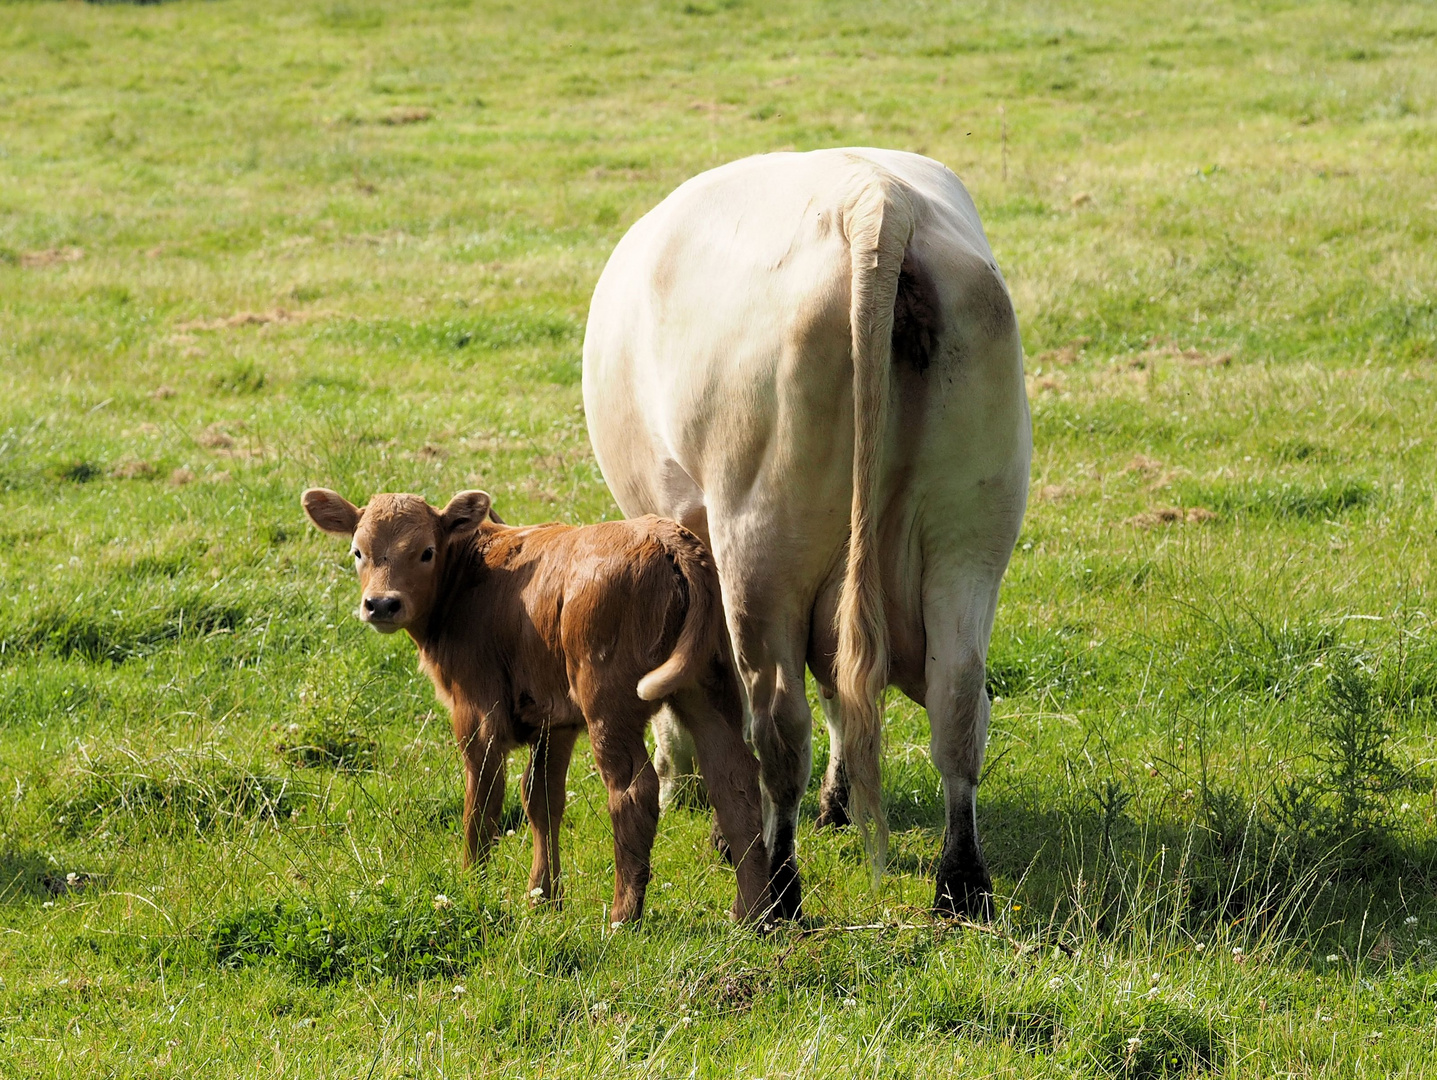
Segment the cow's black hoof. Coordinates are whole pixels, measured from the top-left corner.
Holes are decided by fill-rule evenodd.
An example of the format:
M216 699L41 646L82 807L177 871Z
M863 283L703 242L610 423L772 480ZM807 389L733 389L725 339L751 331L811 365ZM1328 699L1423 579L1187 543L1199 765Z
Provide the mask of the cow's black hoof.
M774 869L770 883L771 893L774 898L773 914L780 918L788 920L796 920L801 918L801 885L795 864L790 859Z
M825 786L820 793L819 812L816 823L817 828L842 828L850 825L851 821L847 809L848 793L846 788L835 787L831 788Z
M964 919L976 922L989 922L993 916L992 881L986 869L980 865L970 869L967 873L940 875L935 894L934 911L941 916Z

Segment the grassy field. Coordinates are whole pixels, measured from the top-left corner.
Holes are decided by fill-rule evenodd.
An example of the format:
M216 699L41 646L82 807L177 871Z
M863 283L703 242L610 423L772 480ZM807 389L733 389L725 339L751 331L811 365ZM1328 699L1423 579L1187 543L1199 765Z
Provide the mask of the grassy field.
M820 3L701 0L630 4L227 0L154 6L0 2L0 1076L1185 1076L1420 1077L1437 1069L1437 633L1431 603L1437 530L1433 407L1437 368L1437 12L1430 3ZM588 449L577 382L585 302L608 252L627 226L689 174L754 151L846 144L907 147L949 163L971 187L1016 300L1028 353L1036 448L1030 516L1008 577L990 659L995 725L979 807L1000 913L988 929L945 927L926 914L943 818L921 710L892 698L886 778L896 857L872 892L853 835L800 831L810 922L759 939L725 922L734 879L708 847L705 815L678 810L662 820L644 925L608 933L611 848L601 786L582 747L572 774L566 909L531 913L524 894L529 842L512 793L507 835L486 871L458 871L459 768L446 724L407 642L363 631L342 546L305 526L296 497L304 486L422 492L435 501L483 485L509 521L592 521L616 513Z

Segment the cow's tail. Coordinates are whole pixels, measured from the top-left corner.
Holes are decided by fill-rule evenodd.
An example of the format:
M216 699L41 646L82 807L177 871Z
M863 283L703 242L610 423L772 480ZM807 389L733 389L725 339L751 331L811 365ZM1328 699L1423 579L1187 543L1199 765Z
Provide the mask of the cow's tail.
M844 205L844 227L851 255L850 325L853 372L854 438L849 547L837 612L836 700L842 727L842 759L847 773L849 818L859 830L876 876L883 872L889 831L881 800L882 713L880 699L888 680L888 637L878 549L879 483L890 410L892 341L895 304L902 261L914 228L914 211L906 190L892 178L874 171Z
M666 551L687 587L687 610L674 650L664 663L641 678L637 686L637 694L642 700L655 701L668 697L677 690L699 681L719 649L722 615L719 585L716 570L704 548L685 534L680 543L664 543Z

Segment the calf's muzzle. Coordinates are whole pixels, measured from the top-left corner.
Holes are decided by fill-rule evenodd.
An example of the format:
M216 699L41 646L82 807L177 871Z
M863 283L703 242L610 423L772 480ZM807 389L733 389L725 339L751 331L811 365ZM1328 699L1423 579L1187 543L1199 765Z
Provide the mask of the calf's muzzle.
M362 620L386 632L394 628L386 624L392 624L398 617L403 605L402 598L394 594L374 594L363 597L360 616Z

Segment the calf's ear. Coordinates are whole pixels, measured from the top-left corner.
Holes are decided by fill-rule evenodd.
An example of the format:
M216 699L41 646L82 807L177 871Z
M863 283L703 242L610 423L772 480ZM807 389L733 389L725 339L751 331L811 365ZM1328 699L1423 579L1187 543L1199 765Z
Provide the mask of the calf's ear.
M347 537L353 535L363 512L336 492L321 488L311 488L302 493L301 502L308 517L318 528L327 533Z
M440 514L442 524L449 531L465 525L476 525L483 521L491 506L491 496L484 491L472 490L458 493L449 502Z

